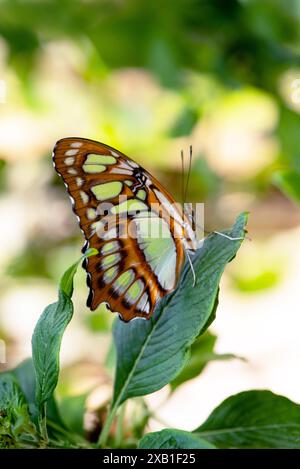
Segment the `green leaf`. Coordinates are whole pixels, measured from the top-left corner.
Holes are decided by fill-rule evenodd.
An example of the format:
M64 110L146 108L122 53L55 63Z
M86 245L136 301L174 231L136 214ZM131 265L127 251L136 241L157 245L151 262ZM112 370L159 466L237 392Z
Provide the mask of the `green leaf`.
M71 426L67 426L65 421L62 418L55 399L53 395L47 402L47 417L46 421L47 427L47 434L52 446L78 447L85 447L87 442L73 432ZM39 414L35 399L36 389L36 379L32 359L27 359L16 368L10 372L15 378L25 397L31 420L36 426L40 423L39 418ZM70 419L69 413L66 420L69 425ZM41 445L45 447L45 442L41 440Z
M198 120L198 114L196 110L191 108L186 107L178 117L169 132L170 137L174 138L183 136L190 135Z
M168 43L163 37L159 37L155 35L151 42L149 51L148 62L149 67L153 73L157 75L164 86L171 87L176 87L179 83L180 79L177 73L176 54L173 44Z
M60 405L60 411L63 416L66 423L69 429L80 435L84 435L84 417L85 409L86 405L87 393L74 396L69 396L63 399Z
M15 378L12 373L8 372L0 373L0 407L2 411L9 408L17 409L25 403L25 399L23 394L19 387Z
M170 384L173 391L179 386L189 380L194 378L200 374L203 370L206 365L211 361L220 360L225 360L237 358L241 358L229 353L223 354L218 354L213 352L214 348L217 338L216 336L207 331L206 333L196 339L196 341L192 344L191 349L191 355L186 365L182 371Z
M108 374L113 375L115 370L116 364L116 351L114 342L112 341L107 352L104 363L106 370L110 373Z
M32 420L36 425L38 422L38 410L35 397L36 395L36 379L35 372L32 359L30 358L21 363L18 367L12 370L11 372L15 377L26 399L28 405L29 411ZM53 395L47 402L47 423L53 422L57 425L63 430L67 428L65 423L62 419L57 407L56 402Z
M28 406L24 396L13 374L8 372L0 373L0 448L19 448L29 446L36 446L37 438L36 428L30 418Z
M161 388L175 378L187 361L191 344L208 327L214 316L220 278L227 263L234 258L241 244L241 240L233 241L217 234L212 234L205 241L202 248L196 253L193 263L197 278L197 283L194 288L190 267L186 265L182 274L179 286L176 291L163 299L158 306L152 318L148 321L138 320L126 324L117 319L114 331L114 337L117 353L117 366L113 402L113 409L130 397L148 394ZM238 218L232 230L226 233L234 237L244 237L244 229L247 219L247 214L242 214Z
M32 360L31 358L24 361L14 369L11 372L15 377L25 397L28 404L29 410L32 419L36 424L37 418L38 413L35 401L36 383L35 375Z
M206 439L220 448L300 448L300 406L285 397L274 394L269 391L246 391L230 397L225 400L213 411L204 424L194 431L195 435Z
M71 300L63 291L59 291L59 301L46 307L35 328L32 340L32 353L34 366L36 374L36 399L38 407L41 408L52 395L57 384L59 371L59 354L62 337L66 327L72 318L73 312L73 305Z
M280 117L278 125L278 135L280 142L280 146L282 155L285 162L290 166L292 166L300 172L300 162L299 139L299 133L300 117L299 112L288 108L280 104Z
M150 433L144 436L139 443L138 448L141 449L213 449L216 447L214 445L192 433L185 431L174 429L164 429L164 430L157 432Z
M293 200L298 203L300 203L300 173L292 170L282 170L275 173L272 178L273 182L285 195Z
M91 248L86 251L86 253L81 258L66 270L61 279L59 287L60 291L64 292L69 298L71 298L73 293L73 284L74 274L75 276L79 263L83 260L81 259L85 258L89 257L98 253L97 249Z
M57 384L59 372L59 355L63 334L73 315L73 304L71 298L73 291L73 279L82 257L77 262L70 267L63 275L60 284L58 301L46 307L38 321L33 334L32 341L32 354L36 377L36 402L40 412L43 406L51 397ZM85 257L96 254L98 251L94 249L89 249L83 257Z

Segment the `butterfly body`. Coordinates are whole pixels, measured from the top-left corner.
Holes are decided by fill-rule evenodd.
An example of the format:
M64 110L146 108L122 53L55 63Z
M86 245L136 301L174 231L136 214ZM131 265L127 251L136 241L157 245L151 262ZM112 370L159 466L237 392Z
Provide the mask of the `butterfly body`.
M112 311L119 312L123 320L128 321L136 317L149 318L159 300L176 287L187 249L194 249L195 238L190 219L175 202L172 197L153 176L124 154L106 145L90 140L76 137L59 140L54 149L53 157L55 168L63 179L69 193L73 207L86 241L84 249L91 247L96 248L100 253L85 260L84 266L87 271L90 291L87 304L93 310L104 301Z

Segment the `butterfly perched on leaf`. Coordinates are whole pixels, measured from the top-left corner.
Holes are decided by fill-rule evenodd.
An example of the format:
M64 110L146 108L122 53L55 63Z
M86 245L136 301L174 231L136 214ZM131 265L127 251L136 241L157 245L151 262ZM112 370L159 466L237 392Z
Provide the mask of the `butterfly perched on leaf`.
M175 202L173 198L159 182L138 164L117 150L101 143L83 138L64 138L56 143L53 154L53 158L55 169L63 179L69 193L74 211L86 240L83 252L89 248L96 248L99 253L85 260L84 266L87 272L87 282L90 289L87 305L94 311L104 301L111 310L118 313L125 322L137 317L150 318L158 301L176 288L187 250L195 250L195 233L192 226L193 220Z

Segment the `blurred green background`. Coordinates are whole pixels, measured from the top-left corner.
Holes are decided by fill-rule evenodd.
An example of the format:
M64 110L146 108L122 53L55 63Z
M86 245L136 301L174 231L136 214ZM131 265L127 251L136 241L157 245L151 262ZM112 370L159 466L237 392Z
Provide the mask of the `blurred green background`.
M0 270L0 337L6 342L6 361L0 368L11 367L30 354L30 338L35 323L44 307L55 299L57 282L64 269L78 258L83 240L63 185L52 167L51 152L57 139L68 136L81 136L98 140L118 148L146 167L180 200L180 152L193 144L194 158L189 189L189 201L205 202L205 227L207 231L230 226L239 211L250 210L249 234L252 240L247 242L223 278L218 316L212 330L218 335L215 351L247 357L248 361L214 362L207 366L201 376L178 388L166 404L164 390L150 397L148 402L170 426L191 429L224 397L248 387L266 387L300 401L300 379L294 371L300 357L299 281L300 255L300 26L300 0L166 0L162 2L135 0L56 0L34 1L0 0ZM76 315L64 339L62 353L63 369L59 392L60 397L88 392L87 407L93 410L106 401L111 391L111 378L107 363L112 315L105 311L89 312L85 306L87 291L84 272L80 272L76 282L75 301ZM205 404L195 417L193 396L203 396ZM150 429L159 428L159 422L153 421Z

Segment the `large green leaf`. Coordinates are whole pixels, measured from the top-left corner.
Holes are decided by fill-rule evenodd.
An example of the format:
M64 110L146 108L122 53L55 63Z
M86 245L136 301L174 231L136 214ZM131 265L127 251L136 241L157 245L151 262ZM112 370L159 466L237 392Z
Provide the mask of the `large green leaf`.
M174 429L164 429L164 430L157 432L150 433L144 436L139 443L138 448L151 449L213 449L216 447L214 445L192 433L185 431Z
M206 439L220 448L300 448L300 406L285 397L274 394L269 391L246 391L230 397L224 401L213 411L204 424L194 431L194 434L202 438Z
M209 332L207 331L203 335L198 337L192 345L191 348L191 354L189 359L186 365L181 372L170 384L173 391L179 386L187 381L196 377L201 373L204 368L210 361L221 360L227 360L235 358L240 358L233 354L228 353L220 354L214 352L214 348L217 337Z
M172 380L180 372L187 360L191 344L208 326L214 317L219 281L226 265L236 254L241 244L241 240L234 241L214 233L206 239L202 247L195 256L193 262L197 280L194 287L190 269L187 264L184 269L178 289L161 301L153 316L149 321L137 320L126 324L117 319L114 331L114 337L117 353L117 363L113 402L115 408L130 397L148 394L161 388ZM243 214L238 217L233 229L226 233L234 237L244 237L244 229L247 219L247 215Z

